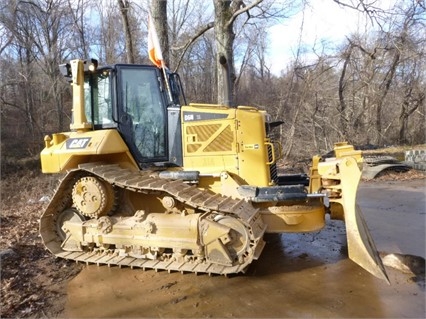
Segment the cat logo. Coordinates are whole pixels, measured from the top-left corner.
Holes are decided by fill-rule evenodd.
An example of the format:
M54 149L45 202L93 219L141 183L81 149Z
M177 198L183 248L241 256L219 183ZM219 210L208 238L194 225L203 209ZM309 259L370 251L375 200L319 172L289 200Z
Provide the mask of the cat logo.
M91 138L71 138L66 141L66 148L69 149L82 149L86 148Z

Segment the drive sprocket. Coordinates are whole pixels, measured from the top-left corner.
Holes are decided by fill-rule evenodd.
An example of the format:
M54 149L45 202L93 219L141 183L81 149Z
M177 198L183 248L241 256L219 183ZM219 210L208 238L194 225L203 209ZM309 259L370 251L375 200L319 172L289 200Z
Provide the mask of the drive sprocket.
M107 214L114 207L115 195L112 185L101 180L93 176L86 176L77 180L74 185L72 191L72 198L74 206L82 215L92 218L98 218Z

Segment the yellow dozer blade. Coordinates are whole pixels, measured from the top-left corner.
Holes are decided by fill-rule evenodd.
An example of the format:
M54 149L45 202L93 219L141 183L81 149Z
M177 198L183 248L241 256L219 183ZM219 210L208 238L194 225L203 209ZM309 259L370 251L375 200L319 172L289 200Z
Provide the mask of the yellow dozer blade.
M362 162L361 152L353 150L352 146L344 146L345 152L336 151L336 158L323 162L317 163L318 171L318 177L320 177L323 190L326 190L330 199L330 213L332 219L342 219L345 221L347 237L348 252L349 258L378 278L383 279L389 283L387 274L369 231L360 208L356 203L356 199L358 186L361 176L361 172L358 164Z
M349 258L378 278L386 280L389 284L389 279L383 265L367 226L364 217L360 208L356 202L356 197L359 181L361 177L361 172L358 168L356 160L352 157L348 157L343 159L339 166L341 176L342 198L341 203L343 207L347 236L348 252Z

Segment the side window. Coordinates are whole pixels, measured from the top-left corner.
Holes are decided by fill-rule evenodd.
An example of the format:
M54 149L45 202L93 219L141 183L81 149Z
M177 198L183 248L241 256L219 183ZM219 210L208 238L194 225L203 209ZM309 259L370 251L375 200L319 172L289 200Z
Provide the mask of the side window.
M122 104L122 114L119 121L124 125L130 126L132 139L134 144L143 158L161 158L166 156L166 118L161 95L157 74L154 69L146 69L140 68L132 69L122 68L121 80Z
M112 117L111 94L109 75L109 71L104 71L101 73L88 76L85 79L84 89L85 93L85 106L86 116L89 121L93 121L94 125L108 126L108 124L113 124Z
M92 88L90 78L91 77L85 76L84 88L85 110L86 117L89 122L92 122Z
M95 96L97 108L95 108L95 124L112 124L112 118L111 114L112 114L111 100L110 83L109 72L107 73L103 73L98 75L97 80L97 88Z

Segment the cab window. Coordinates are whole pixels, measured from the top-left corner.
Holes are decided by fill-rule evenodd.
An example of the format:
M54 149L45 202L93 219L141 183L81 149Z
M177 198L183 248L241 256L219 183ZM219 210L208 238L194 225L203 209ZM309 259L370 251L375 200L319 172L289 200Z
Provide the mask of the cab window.
M166 117L163 98L160 89L160 84L158 74L155 69L147 68L130 68L122 67L120 70L120 92L121 97L119 114L119 122L123 129L129 144L133 144L137 151L143 159L152 159L152 160L165 158L166 154Z
M109 127L114 126L112 115L111 97L110 74L109 69L96 74L89 74L85 76L84 92L85 96L85 106L86 116L88 120L98 127Z

